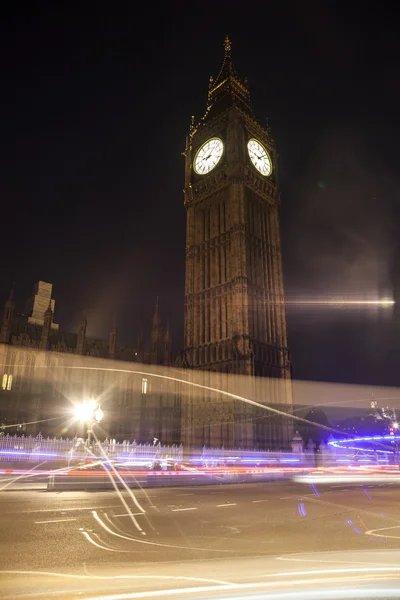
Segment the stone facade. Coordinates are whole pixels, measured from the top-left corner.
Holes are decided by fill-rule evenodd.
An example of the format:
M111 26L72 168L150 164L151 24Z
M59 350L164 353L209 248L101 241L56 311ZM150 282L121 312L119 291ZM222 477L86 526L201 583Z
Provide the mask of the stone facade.
M254 118L247 83L240 80L232 63L230 42L226 38L224 63L216 79L211 78L206 113L196 126L193 120L185 151L185 203L187 214L185 307L185 357L191 368L226 374L238 374L271 378L271 393L263 402L278 404L286 411L291 411L291 368L287 342L279 220L279 186L276 149L271 133ZM282 433L278 435L278 427L260 415L252 419L247 406L241 403L236 412L232 404L228 404L221 418L230 432L228 443L247 447L257 446L273 435L278 439L293 435L285 419L280 425ZM194 165L198 151L204 143L216 138L223 142L223 154L217 165L205 174L198 174ZM258 140L267 151L273 168L269 176L262 175L250 161L247 145L250 139ZM207 408L197 407L186 426L187 431L203 430L196 422L204 423L207 432L209 416ZM187 442L197 445L202 441L197 433Z
M0 426L11 433L21 431L33 434L40 432L44 435L65 435L75 425L67 416L75 403L90 397L94 397L105 403L108 414L105 426L107 435L120 439L125 438L148 444L155 436L165 443L180 443L180 398L175 389L167 389L161 377L151 382L145 374L136 378L122 373L121 369L128 371L138 365L135 369L145 373L145 364L169 366L172 360L170 328L162 325L157 302L147 346L144 342L144 336L140 335L136 349L118 344L117 324L115 318L107 341L86 336L87 320L83 314L77 333L65 333L52 326L54 299L47 298L48 308L39 316L37 309L32 323L33 302L25 305L32 308L27 313L16 311L13 289L5 305L0 333L0 364L2 369L0 395ZM41 281L34 289L41 289Z
M155 436L165 445L180 444L181 406L180 388L176 383L163 377L168 371L168 367L113 360L67 352L46 351L35 348L0 344L0 364L2 370L0 396L0 426L8 433L41 434L45 436L85 436L84 427L74 420L74 405L93 397L100 404L105 416L98 431L101 438L111 437L121 442L125 439L139 443L152 443Z

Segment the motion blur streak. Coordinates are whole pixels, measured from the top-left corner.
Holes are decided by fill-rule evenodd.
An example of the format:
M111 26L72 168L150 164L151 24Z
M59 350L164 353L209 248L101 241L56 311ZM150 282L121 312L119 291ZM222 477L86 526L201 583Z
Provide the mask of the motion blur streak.
M26 479L34 477L42 476L44 474L48 475L52 475L58 473L64 474L68 472L73 470L73 467L69 468L52 469L38 472L32 472L38 468L42 465L46 463L46 460L41 463L33 467L26 472L24 470L22 474L7 480L7 482L4 486L0 487L0 491L2 491L20 479Z
M367 483L400 483L400 473L397 475L391 475L387 474L381 475L376 475L367 471L363 471L361 475L347 474L348 473L331 475L320 474L299 476L296 476L292 479L296 482L312 485L316 483L358 483L362 484Z
M365 532L365 535L369 535L377 537L389 538L394 539L400 539L400 532L399 530L399 535L395 536L384 534L380 534L375 532L382 531L386 531L396 529L400 529L400 525L396 525L396 526L382 528L370 530Z
M199 389L223 395L228 397L262 409L268 412L271 412L290 419L311 425L317 426L321 429L332 432L337 433L337 429L310 421L301 417L295 415L289 412L282 411L267 405L221 389L185 380L180 378L163 375L152 372L127 369L79 366L63 366L63 369L92 370L105 371L136 374L144 376L154 377L160 379L164 379L187 385Z
M388 299L366 300L359 300L337 299L319 299L317 300L303 300L291 301L289 300L284 303L288 304L297 305L301 305L342 306L378 306L387 307L395 305L395 301Z
M95 519L103 529L112 535L137 543L148 545L161 547L168 548L174 548L188 550L192 550L210 552L215 552L226 553L233 552L233 550L218 549L206 548L190 547L170 544L166 544L158 542L154 542L150 541L122 535L113 531L103 522L99 516L96 511L92 511L92 514Z
M94 575L63 573L43 571L32 571L10 570L0 571L0 574L9 575L23 575L40 576L72 579L93 580L102 580L106 581L121 580L153 579L181 581L205 582L217 584L220 586L227 586L234 585L229 582L213 579L199 577L159 575L136 575L131 574L123 575L114 575L110 576Z
M264 594L259 595L237 594L228 596L230 600L283 600L311 598L315 597L319 599L325 598L330 598L342 600L349 600L361 598L364 600L368 592L368 598L398 598L398 589L394 588L384 589L364 589L362 590L350 590L346 589L332 590L321 590L316 592L307 590L306 596L301 592L273 593L268 593L268 597ZM138 598L144 598L165 596L165 593L159 593L151 594L144 593L139 595L131 594L124 594L117 596L98 596L84 599L87 600L126 600ZM198 587L196 591L215 591L209 588L202 589ZM217 596L207 596L207 599L214 600ZM175 596L181 590L173 590ZM189 589L181 591L187 593L191 591L189 587Z
M191 370L189 375L187 371L172 368L167 371L171 375L167 375L165 367L136 364L132 370L132 363L125 363L75 355L63 357L63 365L48 365L46 361L46 352L39 353L33 376L27 376L38 383L41 381L46 382L51 376L52 384L72 404L74 399L69 397L69 390L66 386L68 371L91 371L105 374L123 374L155 378L178 383L189 390L193 401L197 398L202 399L203 390L214 392L217 396L215 401L219 401L219 395L254 406L270 413L280 415L300 423L314 424L312 422L292 414L291 411L281 410L267 403L271 397L270 384L277 386L277 393L284 398L286 384L284 380L278 382L274 379L262 378L255 382L247 376L230 375L226 379L226 391L220 389L221 380L218 374ZM297 400L297 405L321 405L321 397L326 405L335 404L339 406L353 403L364 406L366 399L370 399L372 391L375 397L388 396L392 398L399 398L399 390L367 386L291 380L292 394ZM99 400L106 408L108 402L112 402L114 388L108 387L100 392ZM131 381L128 377L125 383L121 383L120 389L131 390L134 376ZM337 435L336 429L317 423L319 429L329 431ZM26 360L30 359L29 352L21 348L19 352L26 355ZM14 367L14 363L4 362L4 368ZM64 417L70 419L70 411L65 410ZM247 397L251 389L251 399ZM211 384L204 385L207 381ZM240 396L239 390L243 390Z
M0 491L4 490L8 487L22 478L34 477L38 475L37 473L33 473L33 471L41 466L47 462L45 460L41 463L33 467L28 472L28 474L23 474L16 477L14 477L7 481L7 483L1 487L0 486Z
M116 549L109 547L108 547L101 545L94 541L88 533L84 531L81 531L82 535L93 545L103 550L114 552L125 553L130 551L124 550Z
M228 591L241 592L274 587L309 585L315 586L321 584L325 585L335 583L337 579L328 577L316 578L317 575L356 574L373 574L393 572L400 573L400 567L384 567L372 568L337 569L276 574L266 575L266 577L288 578L302 576L312 576L312 579L297 579L286 581L280 580L241 584L232 584L213 586L203 586L188 588L181 588L165 590L157 590L141 592L132 592L102 596L101 600L128 600L133 599L189 595L205 592L224 592ZM375 597L387 597L387 589L349 590L347 586L345 589L331 590L321 589L317 591L307 591L307 597L315 596L321 598L322 592L325 597L340 598L366 598L366 591L370 597L373 591ZM268 594L268 598L304 598L304 593L300 591ZM248 593L228 597L232 599L249 599ZM399 594L399 587L393 588L392 593ZM100 600L100 598L98 596L89 598L85 600ZM360 577L355 580L360 584ZM257 596L250 596L254 600ZM260 598L266 598L263 594ZM349 580L354 583L355 579Z
M97 513L97 511L92 511L92 514L94 518L100 525L103 529L112 535L125 539L129 541L136 541L136 539L131 536L122 535L111 530L101 519Z
M310 486L315 497L319 498L320 496L320 494L317 489L315 484L313 483L311 483Z
M116 483L103 462L103 467L109 478L117 494L130 516L130 518L135 527L144 535L147 535L140 526L118 488ZM140 505L132 491L117 471L112 463L108 463L111 467L115 476L117 477L126 490L136 506L143 514L145 511L141 505ZM109 458L104 451L100 444L98 443L99 441L94 432L92 431L94 437L106 462L110 459Z

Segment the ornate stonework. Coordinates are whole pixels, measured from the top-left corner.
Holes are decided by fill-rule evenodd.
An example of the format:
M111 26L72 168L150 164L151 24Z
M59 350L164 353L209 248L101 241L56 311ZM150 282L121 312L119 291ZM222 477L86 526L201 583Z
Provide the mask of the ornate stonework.
M186 244L185 321L185 357L191 368L227 374L231 373L272 378L270 397L262 400L266 403L280 404L290 412L292 404L290 380L291 372L287 340L279 224L279 185L276 146L268 128L263 128L253 115L247 82L239 79L231 59L231 43L227 37L223 64L217 78L210 80L206 113L196 126L193 118L185 150L185 205L187 213ZM246 407L224 402L218 408L218 418L221 423L221 431L226 433L215 441L228 445L257 446L272 442L271 435L282 440L288 436L288 422L281 422L279 431L272 433L271 422L259 415L253 422ZM209 423L215 420L215 407L206 403L191 407L185 426L189 443L209 442ZM213 138L222 140L224 147L222 158L206 175L198 175L193 165L198 151L206 141ZM272 165L272 173L264 177L251 162L247 148L249 139L256 139L266 150ZM287 385L277 385L286 379Z

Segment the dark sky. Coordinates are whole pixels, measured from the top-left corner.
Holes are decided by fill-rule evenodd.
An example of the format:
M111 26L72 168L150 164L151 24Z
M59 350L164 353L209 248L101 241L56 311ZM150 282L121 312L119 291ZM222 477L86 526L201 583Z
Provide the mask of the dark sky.
M121 339L135 345L139 328L149 326L157 294L163 319L170 319L176 349L182 345L183 321L185 218L183 203L183 150L191 115L202 116L205 109L209 76L217 74L223 58L223 40L227 32L232 40L234 62L240 76L249 78L255 115L271 126L280 154L282 236L286 293L289 300L338 296L360 298L393 295L399 232L399 152L398 148L400 92L398 31L394 3L380 2L375 12L367 13L364 2L261 2L246 6L243 2L217 2L212 5L183 2L141 5L133 3L79 4L48 2L14 3L15 13L2 14L2 70L1 185L2 213L0 298L5 300L13 280L21 309L37 279L53 282L57 320L63 330L76 330L82 309L87 311L90 335L107 335L112 312L118 308ZM383 384L393 384L398 376L392 365L394 344L391 310L312 308L288 307L289 342L296 377L304 379Z

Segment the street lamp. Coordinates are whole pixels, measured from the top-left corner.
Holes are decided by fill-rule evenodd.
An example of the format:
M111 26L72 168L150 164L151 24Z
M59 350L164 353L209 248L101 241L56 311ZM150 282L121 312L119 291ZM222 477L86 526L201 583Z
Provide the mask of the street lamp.
M89 448L90 445L90 439L93 427L95 423L100 423L104 415L104 414L99 404L93 399L91 399L78 404L74 408L74 415L76 420L86 423L87 427L87 438L86 443Z

